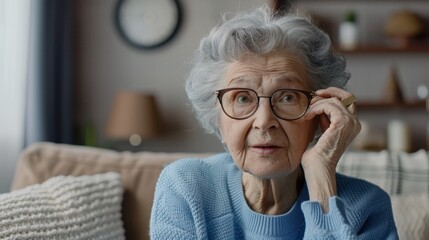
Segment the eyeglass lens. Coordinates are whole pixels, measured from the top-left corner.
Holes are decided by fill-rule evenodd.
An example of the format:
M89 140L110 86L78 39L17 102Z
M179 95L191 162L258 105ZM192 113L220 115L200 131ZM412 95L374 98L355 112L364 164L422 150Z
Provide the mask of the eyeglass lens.
M230 89L222 94L221 101L222 107L225 113L232 118L243 119L250 117L257 110L259 103L259 98L270 98L270 97L258 96L257 93L249 89ZM271 97L271 108L276 115L281 118L287 120L291 120L299 118L306 112L309 103L309 99L305 93L299 91L282 89L274 92Z

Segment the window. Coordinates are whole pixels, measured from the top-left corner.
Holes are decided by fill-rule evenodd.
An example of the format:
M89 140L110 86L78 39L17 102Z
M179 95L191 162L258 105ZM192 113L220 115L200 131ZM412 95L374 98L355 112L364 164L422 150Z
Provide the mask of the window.
M27 72L28 53L30 24L30 13L31 1L2 0L0 3L0 154L0 192L5 192L9 191L14 171L16 159L23 145L24 131L25 87Z

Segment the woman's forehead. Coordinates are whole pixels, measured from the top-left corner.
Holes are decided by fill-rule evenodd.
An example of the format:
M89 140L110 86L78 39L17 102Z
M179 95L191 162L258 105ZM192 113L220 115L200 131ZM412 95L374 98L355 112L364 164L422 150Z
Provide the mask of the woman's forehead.
M271 54L259 55L247 55L232 63L228 66L226 77L227 85L237 85L248 82L253 82L257 83L263 80L268 79L274 83L279 82L298 82L304 85L308 85L308 76L304 65L300 59L294 54L278 53L269 53Z

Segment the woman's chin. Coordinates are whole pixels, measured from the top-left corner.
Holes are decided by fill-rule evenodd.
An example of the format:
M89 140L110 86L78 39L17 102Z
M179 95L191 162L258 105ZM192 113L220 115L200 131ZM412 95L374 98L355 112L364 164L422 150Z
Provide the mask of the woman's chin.
M253 176L262 179L274 179L284 177L290 174L290 171L268 171L270 170L264 171L256 170L253 170L246 172Z
M249 173L254 176L265 179L271 178L275 178L285 176L289 174L293 171L287 159L288 158L280 158L271 159L265 155L262 157L254 158L246 160L246 164L243 170Z

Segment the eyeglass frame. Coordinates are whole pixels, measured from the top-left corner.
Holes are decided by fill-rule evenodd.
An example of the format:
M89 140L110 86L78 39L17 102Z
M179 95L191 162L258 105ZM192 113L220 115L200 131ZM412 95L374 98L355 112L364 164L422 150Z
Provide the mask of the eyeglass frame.
M279 118L286 121L293 121L302 118L308 110L310 105L311 100L317 95L314 91L309 91L297 89L278 89L274 91L271 95L272 96L259 96L257 92L255 90L247 88L226 88L224 89L220 89L215 91L214 94L216 94L222 109L225 114L229 117L236 120L243 120L248 118L254 115L257 111L259 107L260 103L260 98L268 98L270 102L270 107L273 113ZM277 114L273 107L272 98L276 92L280 92L278 91L291 91L298 92L302 93L307 97L308 101L305 111L298 117L291 119L286 119L282 117ZM258 101L255 110L249 115L250 116L238 118L240 117L233 117L231 116L225 111L222 100L223 95L228 92L235 90L242 90L254 92L257 97Z

